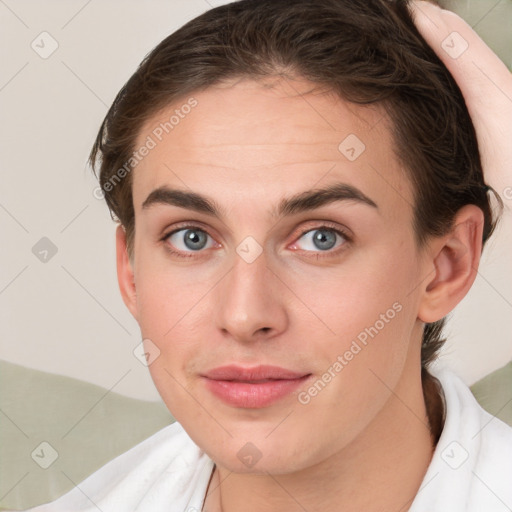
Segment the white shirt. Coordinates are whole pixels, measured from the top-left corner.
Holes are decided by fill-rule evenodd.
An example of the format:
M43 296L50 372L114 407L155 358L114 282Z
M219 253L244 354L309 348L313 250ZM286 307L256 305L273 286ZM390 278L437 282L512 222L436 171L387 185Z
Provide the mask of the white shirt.
M432 372L442 383L446 404L446 417L443 431L421 486L408 512L510 512L512 508L512 428L484 411L474 398L469 388L455 375L446 369ZM136 511L159 512L200 512L214 463L189 437L179 423L173 423L105 465L73 489L52 503L29 509L33 512L126 512Z

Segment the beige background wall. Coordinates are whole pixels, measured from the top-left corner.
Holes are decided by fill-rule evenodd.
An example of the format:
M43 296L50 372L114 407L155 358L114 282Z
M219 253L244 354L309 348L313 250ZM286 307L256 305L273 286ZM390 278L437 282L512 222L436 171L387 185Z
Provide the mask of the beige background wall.
M82 379L132 397L155 400L159 398L146 369L132 353L140 341L138 326L125 308L118 291L115 270L114 227L104 203L93 196L96 183L86 165L87 155L109 104L145 54L164 37L194 16L223 2L208 0L99 1L0 1L0 48L2 63L0 74L0 235L0 358L33 368ZM500 231L486 251L475 287L457 309L450 323L451 340L444 350L443 361L456 369L469 384L512 359L512 274L509 261L512 250L510 199ZM512 2L508 0L459 3L458 9L512 68ZM58 48L47 57L55 44Z

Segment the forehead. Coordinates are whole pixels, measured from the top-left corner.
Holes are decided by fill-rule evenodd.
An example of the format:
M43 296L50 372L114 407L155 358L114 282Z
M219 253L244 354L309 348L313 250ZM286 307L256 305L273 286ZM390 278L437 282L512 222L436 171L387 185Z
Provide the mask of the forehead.
M410 184L394 153L389 121L384 109L380 105L362 106L346 102L336 95L322 91L308 81L279 78L265 83L245 79L214 86L181 99L159 112L144 125L137 138L136 148L140 148L150 140L152 148L133 171L133 192L135 211L139 211L145 199L152 190L163 185L187 189L212 197L225 197L229 191L231 209L255 200L259 205L272 203L285 196L340 181L377 195L389 203L403 202L402 210L411 208L412 193Z

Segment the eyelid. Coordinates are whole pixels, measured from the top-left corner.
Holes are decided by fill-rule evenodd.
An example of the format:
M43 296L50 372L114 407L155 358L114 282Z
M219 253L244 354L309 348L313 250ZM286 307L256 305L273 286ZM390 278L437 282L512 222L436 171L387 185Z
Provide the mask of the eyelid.
M350 230L344 226L334 222L320 219L319 219L306 222L306 228L303 224L299 229L298 232L294 237L295 241L307 233L311 231L318 230L322 229L331 230L340 234L348 241L353 241L353 236Z
M320 220L310 221L313 225L306 228L302 227L300 233L294 237L294 241L292 243L293 246L305 235L313 231L321 230L332 231L340 236L345 240L341 244L334 248L322 251L321 249L315 250L293 249L295 251L299 251L309 256L313 255L323 257L327 257L336 255L345 249L348 244L352 243L353 238L348 229L330 221Z
M214 241L217 246L222 246L216 239L213 235L211 235L208 229L202 226L200 222L196 221L186 222L176 224L170 229L165 231L163 235L160 237L160 241L164 243L167 249L174 253L179 255L183 254L192 255L196 253L198 254L204 252L203 250L197 251L186 251L174 250L169 247L171 245L167 241L169 237L178 232L183 231L190 229L204 232L204 233Z
M352 236L347 228L341 226L331 221L321 220L311 220L306 222L306 227L302 225L298 234L294 236L292 245L306 234L312 231L324 229L333 231L345 239L345 242L336 248L324 251L320 250L316 251L310 251L298 249L304 253L311 253L317 255L333 256L343 249L345 245L352 242ZM193 254L201 255L205 250L193 251L183 251L172 249L167 241L170 236L180 231L191 229L195 229L203 232L216 242L218 248L223 246L210 234L209 229L202 226L200 222L196 221L185 221L174 226L165 232L159 240L165 244L167 250L174 254L184 257L194 257Z
M212 238L215 239L215 238L210 232L210 228L205 226L199 221L183 221L183 222L175 224L170 228L163 229L163 233L159 239L165 241L168 237L177 232L188 229L194 229L202 231Z

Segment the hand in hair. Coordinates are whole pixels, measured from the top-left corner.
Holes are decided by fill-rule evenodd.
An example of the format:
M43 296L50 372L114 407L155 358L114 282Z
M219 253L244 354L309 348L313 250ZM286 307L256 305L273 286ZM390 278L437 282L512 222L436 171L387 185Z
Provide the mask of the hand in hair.
M449 70L462 92L476 131L486 183L498 193L504 201L512 200L512 113L512 75L500 58L489 48L467 23L456 14L438 7L429 2L421 0L413 0L410 5L415 23L420 33Z

